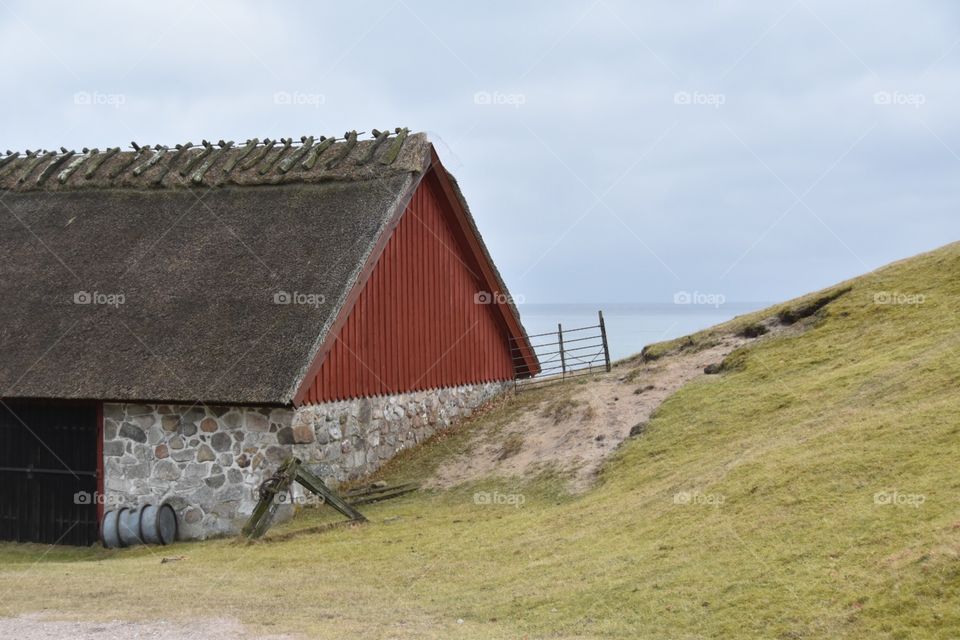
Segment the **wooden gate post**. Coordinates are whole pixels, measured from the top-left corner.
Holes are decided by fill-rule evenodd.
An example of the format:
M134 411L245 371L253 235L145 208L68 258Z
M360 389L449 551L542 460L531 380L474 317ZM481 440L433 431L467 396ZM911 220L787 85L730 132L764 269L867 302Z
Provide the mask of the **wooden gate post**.
M562 379L564 379L566 371L564 349L563 340L562 327L560 323L558 323L558 336L559 352L561 361L562 375Z
M604 351L606 371L611 372L611 367L609 351L605 325L602 310L598 311L600 329Z
M290 457L283 462L275 473L261 484L258 492L259 500L251 516L241 531L241 535L250 539L256 539L262 537L268 529L279 506L276 500L277 495L287 492L292 483L296 482L323 499L323 504L329 505L354 522L365 522L366 518L336 493L330 490L321 479L306 469L299 458Z

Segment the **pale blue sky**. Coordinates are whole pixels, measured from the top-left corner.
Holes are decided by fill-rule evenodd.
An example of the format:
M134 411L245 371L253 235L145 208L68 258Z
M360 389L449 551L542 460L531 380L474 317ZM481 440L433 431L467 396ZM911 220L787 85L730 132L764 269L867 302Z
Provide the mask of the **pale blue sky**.
M405 0L332 4L312 2L0 2L3 149L86 146L291 136L402 126L430 132L446 165L457 175L510 289L528 302L669 302L678 290L720 293L728 300L769 301L784 299L960 238L960 131L960 30L957 7L949 2L617 2L605 0L520 6L515 2L452 3Z

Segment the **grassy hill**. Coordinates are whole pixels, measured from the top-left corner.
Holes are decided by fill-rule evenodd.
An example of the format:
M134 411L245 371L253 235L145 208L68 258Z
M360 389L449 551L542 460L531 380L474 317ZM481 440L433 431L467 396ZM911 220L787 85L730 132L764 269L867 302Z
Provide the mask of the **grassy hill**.
M723 373L693 382L664 403L641 435L624 442L590 492L571 497L555 472L517 482L493 479L443 492L423 492L365 509L373 524L249 546L226 540L120 552L56 550L42 559L32 546L0 545L0 574L5 585L17 585L0 600L0 615L46 608L63 614L131 618L226 616L269 630L379 637L508 638L526 637L719 638L960 638L960 245L950 245L810 296L647 351L648 358L707 345L720 333L739 330L778 314L788 322L809 314L806 329L758 341L728 356ZM556 387L518 397L470 421L465 430L406 454L382 473L392 479L422 476L465 445L468 433L500 426L523 411L538 410L564 390ZM329 516L308 512L280 532L323 523ZM477 504L477 492L495 492L511 504ZM159 554L188 556L184 561L160 565ZM623 376L636 362L627 359L614 372Z

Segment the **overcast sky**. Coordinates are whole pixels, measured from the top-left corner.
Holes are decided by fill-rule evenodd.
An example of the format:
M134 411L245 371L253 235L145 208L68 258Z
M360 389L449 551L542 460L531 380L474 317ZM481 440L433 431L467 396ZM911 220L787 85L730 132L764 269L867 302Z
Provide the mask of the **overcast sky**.
M418 2L411 0L337 3L296 2L0 2L3 150L114 145L330 134L405 126L430 133L446 166L457 176L509 288L528 302L669 302L678 290L723 294L727 300L775 302L960 238L960 118L960 10L952 2L818 2L554 2L527 9L516 2Z

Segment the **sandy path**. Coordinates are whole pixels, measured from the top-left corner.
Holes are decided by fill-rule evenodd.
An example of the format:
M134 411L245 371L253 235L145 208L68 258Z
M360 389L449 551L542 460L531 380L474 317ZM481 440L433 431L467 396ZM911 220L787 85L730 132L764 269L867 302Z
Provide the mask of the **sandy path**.
M265 636L252 634L236 621L213 619L192 622L188 624L163 622L125 622L121 621L99 622L85 622L54 620L33 614L11 618L0 618L0 637L21 640L59 640L63 639L84 640L235 640L247 638L259 638L263 640L290 640L290 636Z
M526 412L494 438L484 433L478 434L465 453L442 465L426 486L445 488L489 476L522 477L548 466L572 473L571 490L582 491L590 485L603 462L628 436L635 425L645 423L662 402L690 381L705 375L703 370L707 365L721 362L733 350L753 340L731 335L722 338L717 345L696 353L674 353L655 361L631 367L619 367L578 388L574 386L566 395L570 402L560 399L547 402L535 410ZM513 445L505 449L506 441Z

